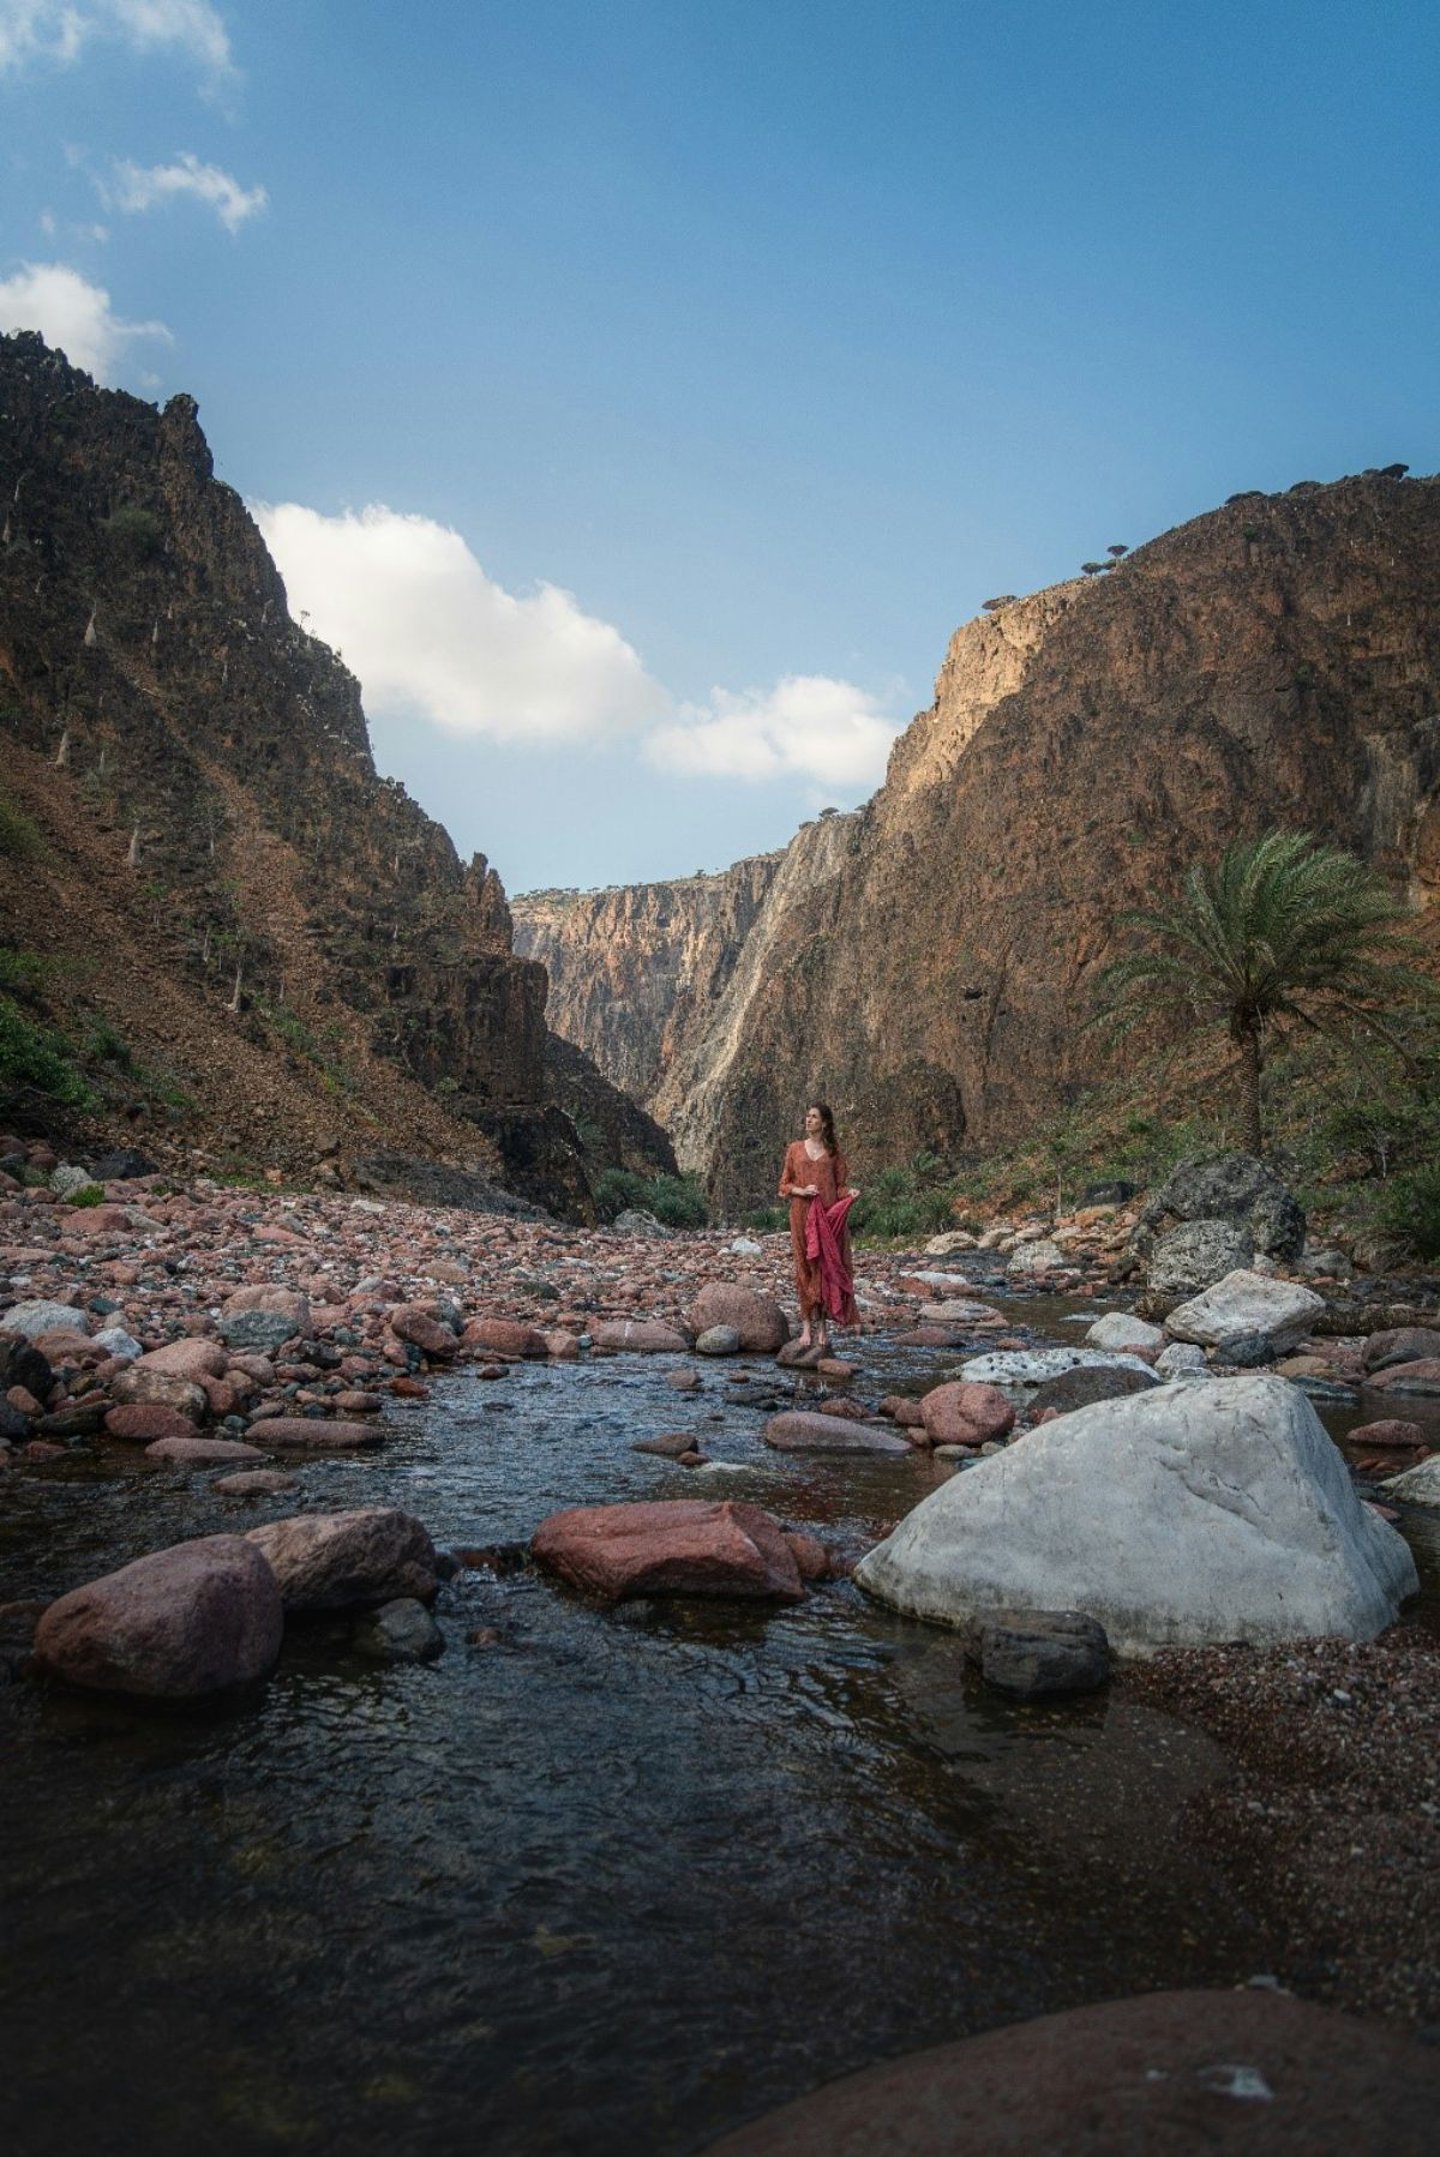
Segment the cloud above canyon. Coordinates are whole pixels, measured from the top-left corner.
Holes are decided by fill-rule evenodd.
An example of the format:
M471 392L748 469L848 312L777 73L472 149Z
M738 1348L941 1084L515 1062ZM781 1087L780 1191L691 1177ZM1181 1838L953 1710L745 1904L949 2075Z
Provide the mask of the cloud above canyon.
M116 315L108 293L72 268L61 264L23 264L12 276L0 280L0 331L34 330L102 384L111 382L128 347L137 340L173 341L167 325L158 321L130 323Z

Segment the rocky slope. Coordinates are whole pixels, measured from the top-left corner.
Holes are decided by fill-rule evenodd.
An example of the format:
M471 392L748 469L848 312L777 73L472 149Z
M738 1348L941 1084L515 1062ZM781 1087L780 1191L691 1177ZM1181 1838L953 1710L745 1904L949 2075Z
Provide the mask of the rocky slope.
M36 823L43 845L34 859L0 858L7 941L55 959L49 1001L89 1012L124 1042L112 1107L144 1107L147 1088L124 1083L124 1064L162 1069L181 1130L223 1159L299 1172L317 1157L395 1160L414 1156L499 1180L545 1206L585 1218L592 1209L585 1154L548 1078L545 970L513 953L505 893L482 856L463 867L444 831L374 768L357 684L336 655L290 619L283 584L242 501L215 477L192 399L178 395L162 410L94 385L31 334L0 341L0 787ZM667 1166L664 1136L616 1103L630 1150ZM602 1140L591 1167L621 1156Z
M930 707L896 744L884 788L829 838L823 876L773 879L764 925L764 965L733 962L721 1053L648 1095L724 1209L762 1204L801 1104L818 1092L833 1100L858 1167L1018 1135L1100 1073L1104 1052L1083 1026L1123 908L1145 903L1232 835L1298 825L1360 852L1416 900L1425 937L1440 944L1440 480L1373 474L1271 496L1248 494L1135 550L1113 573L1018 599L955 633ZM573 1036L600 1059L622 1056L593 1017ZM611 894L608 918L646 919L644 893ZM643 974L643 953L631 948L626 966ZM584 958L603 973L603 947Z

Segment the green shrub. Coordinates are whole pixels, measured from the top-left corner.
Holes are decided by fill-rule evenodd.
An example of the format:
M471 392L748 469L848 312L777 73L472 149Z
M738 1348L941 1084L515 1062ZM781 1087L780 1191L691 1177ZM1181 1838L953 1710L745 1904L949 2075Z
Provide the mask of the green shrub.
M42 988L48 971L46 963L34 954L0 946L0 994L7 994L28 1001L36 997Z
M954 1224L952 1183L947 1178L944 1165L934 1154L918 1153L910 1163L879 1169L864 1182L861 1196L849 1217L854 1234L886 1240L926 1238Z
M9 996L0 995L0 1101L28 1089L45 1095L63 1105L84 1107L92 1099L82 1077L68 1057L65 1044L56 1036L27 1019Z
M102 521L101 528L118 551L137 560L149 559L159 552L164 534L161 520L156 513L139 506L127 506L117 510L107 519Z
M87 1062L109 1063L122 1070L132 1070L134 1063L133 1052L123 1038L108 1020L97 1018L91 1021L82 1049L82 1055Z
M692 1175L646 1178L626 1170L606 1169L597 1179L594 1187L597 1210L602 1221L608 1222L627 1209L647 1210L664 1225L679 1228L701 1228L708 1223L708 1207L698 1179Z
M1404 1241L1409 1251L1421 1261L1440 1260L1440 1166L1429 1165L1396 1176L1387 1184L1379 1211L1381 1224Z
M756 1233L773 1233L787 1228L789 1216L787 1207L779 1203L757 1209L745 1217L744 1227Z
M33 859L42 852L42 841L39 829L33 820L4 796L0 794L0 855L18 860Z

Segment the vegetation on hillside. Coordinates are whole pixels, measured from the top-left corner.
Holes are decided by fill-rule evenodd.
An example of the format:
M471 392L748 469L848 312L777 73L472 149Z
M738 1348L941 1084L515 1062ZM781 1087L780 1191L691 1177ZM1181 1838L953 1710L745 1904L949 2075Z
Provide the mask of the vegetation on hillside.
M700 1228L707 1225L709 1211L699 1179L693 1175L645 1177L623 1169L613 1168L605 1170L595 1182L594 1193L599 1220L607 1224L628 1209L648 1212L668 1228Z

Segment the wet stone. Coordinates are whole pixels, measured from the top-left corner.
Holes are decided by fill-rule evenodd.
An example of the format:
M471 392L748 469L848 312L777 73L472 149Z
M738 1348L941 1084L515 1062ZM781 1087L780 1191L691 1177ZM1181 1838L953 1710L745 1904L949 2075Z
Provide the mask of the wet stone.
M1018 1610L997 1613L978 1628L979 1659L984 1682L1014 1698L1029 1699L1091 1691L1105 1683L1109 1675L1109 1648L1104 1626L1081 1612Z

